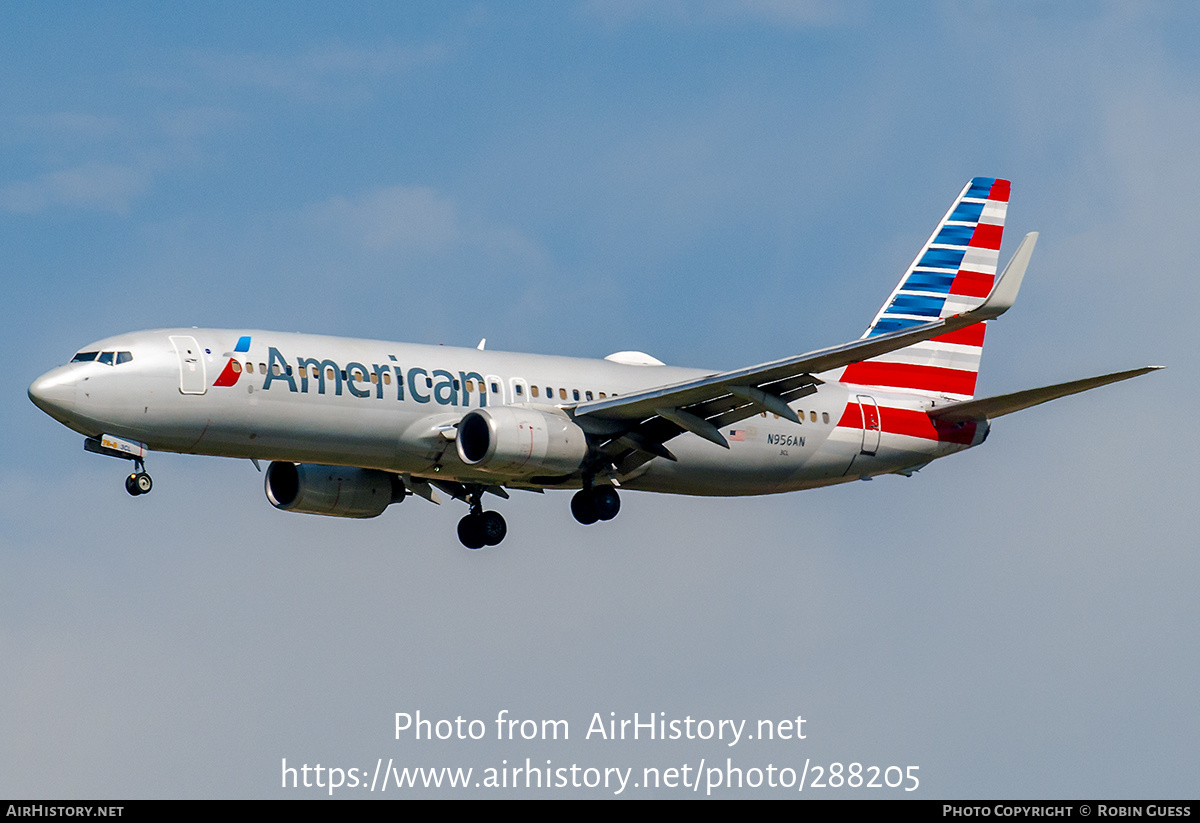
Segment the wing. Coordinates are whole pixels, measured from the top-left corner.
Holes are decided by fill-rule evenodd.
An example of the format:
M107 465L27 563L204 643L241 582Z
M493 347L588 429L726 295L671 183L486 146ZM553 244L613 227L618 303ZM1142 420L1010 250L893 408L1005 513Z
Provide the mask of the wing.
M580 404L572 410L575 421L589 433L606 439L601 448L623 475L656 456L676 459L663 444L686 430L728 449L719 428L768 410L795 422L798 418L787 402L815 392L822 381L815 375L918 343L999 316L1014 303L1038 234L1027 235L985 301L976 308L921 325L759 365L656 388L624 396Z

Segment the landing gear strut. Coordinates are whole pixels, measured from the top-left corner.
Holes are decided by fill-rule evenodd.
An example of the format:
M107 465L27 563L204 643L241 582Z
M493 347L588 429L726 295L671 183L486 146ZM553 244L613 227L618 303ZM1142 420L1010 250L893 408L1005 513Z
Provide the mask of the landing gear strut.
M598 521L605 521L613 519L620 511L620 498L615 488L607 485L592 487L588 485L574 495L571 502L571 511L576 520L585 525L590 525Z
M483 512L481 500L483 489L478 487L468 487L467 499L471 511L458 522L457 532L461 543L468 549L479 549L485 546L497 545L506 537L507 529L505 520L498 512L492 511Z

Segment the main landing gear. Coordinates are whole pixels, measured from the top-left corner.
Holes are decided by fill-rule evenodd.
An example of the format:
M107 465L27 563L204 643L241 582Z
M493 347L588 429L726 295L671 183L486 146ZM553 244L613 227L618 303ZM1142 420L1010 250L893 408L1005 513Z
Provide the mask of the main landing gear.
M612 520L618 513L620 509L620 498L615 488L607 485L593 487L586 486L574 495L571 502L571 511L577 521L585 525L590 525L600 521Z
M503 516L494 511L483 511L481 500L483 492L482 488L468 487L467 500L470 506L470 512L460 520L457 529L458 536L462 544L469 549L479 549L485 546L496 546L506 537L507 527Z
M506 536L507 526L503 516L494 511L483 511L481 500L484 490L483 486L467 484L465 497L471 511L458 522L457 533L460 541L466 548L474 550L499 544ZM611 485L592 486L589 482L585 487L574 495L571 502L571 511L577 521L585 525L613 519L620 511L620 500L617 490Z

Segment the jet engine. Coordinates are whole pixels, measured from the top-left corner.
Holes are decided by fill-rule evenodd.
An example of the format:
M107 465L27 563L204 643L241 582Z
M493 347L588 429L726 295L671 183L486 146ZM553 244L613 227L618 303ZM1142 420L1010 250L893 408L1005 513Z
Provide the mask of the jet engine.
M389 504L402 501L407 491L398 475L382 471L359 468L285 462L272 462L266 472L265 489L268 500L277 508L285 511L355 518L371 518L382 514Z
M463 417L457 428L457 451L464 463L486 472L512 476L570 474L580 467L588 453L588 444L583 430L566 416L520 407L503 406L473 410Z

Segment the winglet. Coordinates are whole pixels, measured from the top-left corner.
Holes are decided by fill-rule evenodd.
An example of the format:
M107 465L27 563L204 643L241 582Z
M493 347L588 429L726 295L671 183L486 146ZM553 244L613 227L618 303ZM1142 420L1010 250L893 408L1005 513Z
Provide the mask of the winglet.
M1003 314L1014 304L1038 237L1038 232L1030 232L1025 237L997 281L987 299L970 314L980 320L993 319Z

